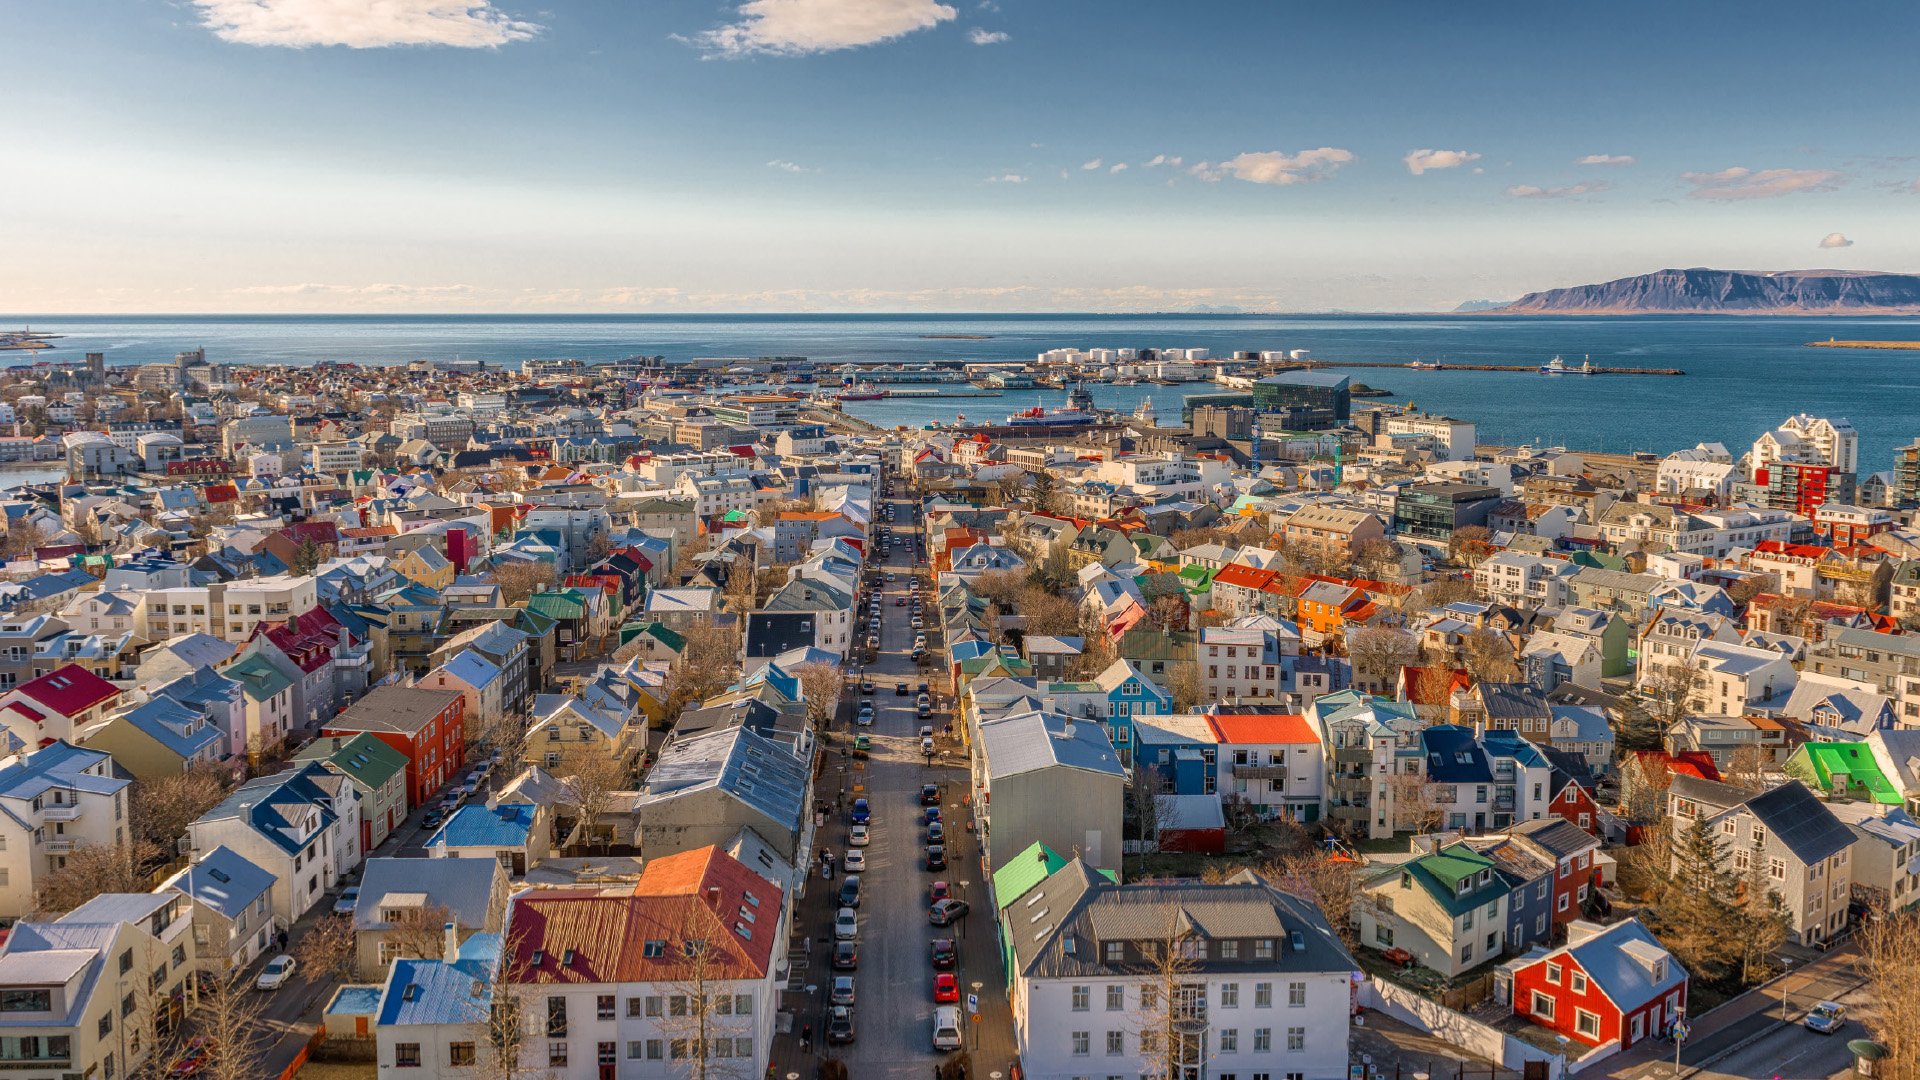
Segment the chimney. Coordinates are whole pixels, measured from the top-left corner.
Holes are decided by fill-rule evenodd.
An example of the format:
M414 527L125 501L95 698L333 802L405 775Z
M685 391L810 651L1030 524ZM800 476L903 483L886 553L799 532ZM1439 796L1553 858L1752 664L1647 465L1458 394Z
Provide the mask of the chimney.
M1069 739L1075 738L1076 728L1074 721L1069 716L1062 728L1061 733L1062 737Z
M721 901L721 889L716 886L709 886L705 891L707 902L710 907L717 912L720 909Z
M456 922L449 921L443 924L444 946L444 960L448 963L456 962L458 958L460 942Z

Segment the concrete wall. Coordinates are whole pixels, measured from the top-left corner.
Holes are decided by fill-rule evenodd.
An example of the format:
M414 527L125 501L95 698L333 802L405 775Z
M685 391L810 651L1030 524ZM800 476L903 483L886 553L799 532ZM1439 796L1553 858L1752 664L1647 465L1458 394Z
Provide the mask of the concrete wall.
M1567 1062L1561 1055L1543 1050L1401 987L1370 978L1358 988L1357 999L1362 1006L1378 1010L1478 1057L1500 1063L1504 1068L1520 1070L1528 1060L1548 1062L1550 1077L1566 1076ZM1607 1055L1586 1055L1586 1060L1596 1060ZM1615 1047L1604 1047L1610 1054Z

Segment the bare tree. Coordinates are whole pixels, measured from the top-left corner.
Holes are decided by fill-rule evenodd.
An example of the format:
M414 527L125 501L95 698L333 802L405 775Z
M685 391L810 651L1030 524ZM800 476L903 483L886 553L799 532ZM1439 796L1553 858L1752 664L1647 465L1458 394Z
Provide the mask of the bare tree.
M631 776L626 763L617 756L612 747L596 746L574 749L564 755L556 772L557 778L576 814L574 827L563 842L563 848L581 848L598 840L605 844L601 821L611 807L616 793L631 788Z
M1197 711L1204 703L1202 686L1197 663L1191 662L1172 663L1167 671L1165 688L1171 697L1174 711L1183 713Z
M1020 611L1021 603L1030 587L1027 573L1008 570L996 570L980 574L969 583L969 588L974 594L1011 610Z
M1473 587L1468 581L1457 577L1445 577L1421 585L1417 595L1416 606L1428 610L1436 610L1453 603L1471 600L1475 597Z
M1182 595L1167 594L1155 598L1149 605L1142 624L1161 633L1187 630L1190 613L1189 605Z
M38 520L25 520L10 525L0 545L0 553L9 558L31 557L40 548L47 546L55 534Z
M119 1032L121 1058L127 1064L123 1074L129 1080L154 1080L169 1076L183 1042L184 1033L180 1022L183 1004L173 1000L166 990L168 958L155 942L149 939L139 943L140 958L114 987L119 997Z
M1514 651L1506 636L1490 629L1477 629L1463 636L1461 648L1464 664L1478 682L1506 682L1515 680L1520 672L1514 656Z
M135 840L121 845L80 845L65 855L62 865L44 879L35 901L38 913L50 916L64 914L103 893L147 892L152 886L147 868L158 863L165 857L158 846L148 841Z
M199 764L185 771L136 782L132 791L130 821L135 838L152 843L170 852L178 838L186 833L189 825L224 798L227 790L222 771L213 765Z
M1657 726L1663 738L1694 713L1693 698L1704 682L1703 674L1688 661L1656 665L1649 670L1637 688L1637 700L1651 722Z
M1771 752L1756 745L1746 745L1734 749L1727 757L1727 764L1721 771L1726 782L1745 789L1759 791L1769 786L1767 781L1773 763Z
M1909 918L1885 918L1869 925L1861 937L1861 968L1876 1007L1862 1017L1878 1043L1887 1049L1887 1057L1876 1064L1876 1074L1902 1078L1920 1076L1920 920Z
M660 1025L672 1049L671 1057L679 1061L689 1080L751 1080L753 1057L720 1052L723 1045L730 1051L735 1048L735 1040L752 1032L750 1019L744 1023L735 1019L735 998L727 984L733 962L724 945L707 940L715 925L690 914L670 941L677 950L666 996L666 1013Z
M1395 771L1387 777L1387 785L1393 804L1394 830L1425 834L1438 831L1444 820L1444 809L1436 800L1431 787L1421 774Z
M668 716L675 716L689 704L702 702L730 685L737 676L740 665L741 637L737 627L697 626L684 633L685 645L676 664L666 712Z
M357 944L353 916L346 914L329 914L319 919L293 942L292 954L298 966L311 972L350 982L355 974Z
M1380 579L1398 573L1401 563L1401 552L1397 545L1385 539L1368 539L1354 545L1352 553L1352 568L1368 578Z
M817 662L802 665L795 670L810 720L816 728L823 728L830 724L836 716L845 689L845 678L840 667L831 663Z
M1449 542L1449 556L1456 562L1469 568L1476 567L1493 553L1490 530L1482 526L1467 525L1454 530Z
M205 1067L200 1075L208 1080L255 1080L262 1075L262 1059L265 1049L266 1028L261 1015L262 999L247 994L227 977L217 976L199 993L194 1010L195 1023L201 1030L214 1035L214 1041L209 1043Z
M1321 849L1281 858L1258 871L1272 885L1307 900L1319 908L1335 933L1350 951L1359 947L1352 923L1356 897L1359 892L1358 865L1350 860L1333 856Z
M1401 668L1419 662L1418 642L1411 633L1398 628L1377 626L1361 628L1348 634L1346 638L1348 654L1354 668L1356 680L1375 692L1381 692L1393 685Z
M1072 601L1048 589L1029 586L1019 596L1017 609L1024 622L1024 634L1029 635L1069 636L1078 633L1079 622L1077 609Z
M524 602L536 592L552 587L558 578L556 565L540 559L509 561L497 564L492 568L492 579L500 586L504 602L509 605L516 605Z
M1181 1080L1204 1061L1205 980L1198 976L1198 955L1204 955L1205 941L1189 927L1182 924L1178 909L1170 910L1165 935L1139 944L1143 952L1144 977L1138 985L1138 999L1129 1019L1138 1036L1140 1051L1140 1076L1149 1080Z
M1133 769L1133 781L1127 790L1127 814L1138 838L1150 849L1156 847L1162 826L1171 819L1173 811L1173 796L1164 790L1160 774L1147 764L1135 762Z

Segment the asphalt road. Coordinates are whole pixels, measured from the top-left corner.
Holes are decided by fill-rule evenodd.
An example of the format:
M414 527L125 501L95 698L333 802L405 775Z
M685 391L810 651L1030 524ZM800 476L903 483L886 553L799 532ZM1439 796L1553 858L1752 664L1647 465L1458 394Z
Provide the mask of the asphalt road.
M1766 1080L1824 1080L1828 1078L1851 1075L1853 1057L1846 1047L1848 1040L1869 1038L1860 1018L1863 1012L1871 1008L1871 1000L1863 989L1839 996L1838 1001L1847 1007L1850 1015L1843 1028L1832 1035L1817 1034L1798 1024L1780 1027L1693 1075L1704 1080L1728 1080L1754 1078Z
M911 659L911 608L894 606L894 598L907 595L915 563L898 539L885 565L898 579L878 590L876 609L883 614L880 657L860 672L875 681L875 722L869 729L842 729L836 745L845 745L854 731L866 730L873 746L868 762L847 762L850 807L857 783L874 808L860 916L855 1043L845 1047L816 1047L848 1061L853 1077L924 1079L944 1056L931 1050L933 971L928 950L935 937L955 937L961 954L957 973L963 998L979 982L983 1021L970 1025L969 1037L1008 1049L976 1057L976 1073L984 1079L1010 1057L1011 1027L991 915L977 909L952 928L932 928L926 918L932 882L946 879L954 896L984 902L979 848L965 828L965 808L957 802L967 789L956 742L943 734L951 713L940 707L929 720L916 717L917 684L933 679ZM949 866L944 872L924 869L926 831L918 796L925 783L941 783L952 795L943 805ZM832 974L823 967L811 981L820 987L810 1000L816 1036L824 1032L825 992ZM809 912L817 954L830 936L831 902ZM846 851L847 816L843 813L821 833L821 842L837 852ZM920 726L933 725L941 753L930 766L920 750ZM909 519L914 505L896 499L895 536L918 536ZM829 799L838 788L836 759L822 779L820 792ZM895 686L907 680L910 694L896 695Z

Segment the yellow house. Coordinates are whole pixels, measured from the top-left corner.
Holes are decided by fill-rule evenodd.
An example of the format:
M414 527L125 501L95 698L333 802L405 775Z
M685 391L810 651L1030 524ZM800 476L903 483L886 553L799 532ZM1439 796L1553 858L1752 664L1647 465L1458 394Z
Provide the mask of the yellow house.
M427 543L389 556L389 567L418 585L438 591L446 589L453 584L456 576L455 568L451 561L436 548Z
M606 754L625 765L633 758L643 739L644 725L631 723L627 718L564 695L540 695L534 702L534 719L524 745L523 762L552 771L563 770L568 757L584 753Z

